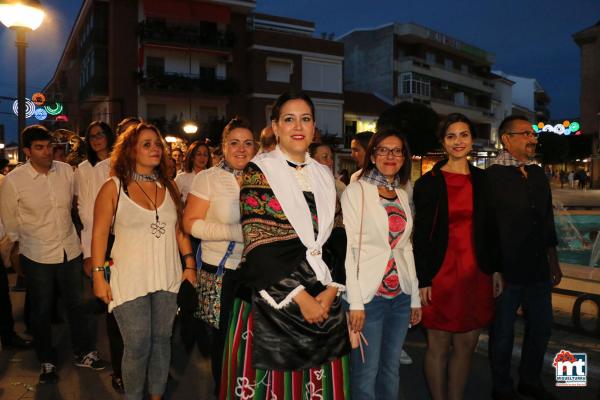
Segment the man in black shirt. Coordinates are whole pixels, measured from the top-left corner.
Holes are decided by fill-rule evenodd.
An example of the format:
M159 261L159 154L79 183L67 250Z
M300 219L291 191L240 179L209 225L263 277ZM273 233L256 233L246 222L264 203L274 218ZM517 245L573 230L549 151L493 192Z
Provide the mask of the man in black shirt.
M560 282L562 276L556 253L557 240L555 230L550 186L542 168L530 161L535 154L537 140L531 124L524 116L509 116L500 124L499 133L504 149L492 166L487 169L491 224L494 243L491 260L494 264L494 270L502 272L505 285L502 295L497 299L495 320L491 331L490 352L493 386L492 398L499 400L521 399L514 388L510 372L514 335L514 325L518 307L523 306L525 321L525 331L520 360L518 392L536 399L552 400L556 398L544 388L541 382L541 373L548 342L551 334L552 318L551 289Z

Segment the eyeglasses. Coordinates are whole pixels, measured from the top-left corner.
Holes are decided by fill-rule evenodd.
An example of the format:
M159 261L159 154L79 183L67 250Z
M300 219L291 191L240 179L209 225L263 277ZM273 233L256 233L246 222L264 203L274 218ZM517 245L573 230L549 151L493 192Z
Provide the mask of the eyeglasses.
M99 132L93 135L89 135L89 139L90 141L94 140L98 140L102 139L106 137L106 134L103 132Z
M523 131L521 132L509 132L508 134L512 136L515 135L520 135L524 136L528 138L535 138L537 139L539 135L536 132L532 131Z
M403 158L404 158L403 148L399 147L394 148L380 147L375 147L374 151L377 156L387 156L391 153L394 157Z

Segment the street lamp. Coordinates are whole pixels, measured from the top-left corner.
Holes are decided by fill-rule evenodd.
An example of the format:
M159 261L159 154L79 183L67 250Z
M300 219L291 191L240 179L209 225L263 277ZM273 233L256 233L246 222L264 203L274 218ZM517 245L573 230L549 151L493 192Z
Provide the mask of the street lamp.
M21 134L25 127L25 105L26 57L25 59L27 43L26 40L26 32L36 30L41 24L44 18L45 14L41 8L41 4L39 0L0 0L0 21L7 27L16 31L16 42L18 61L18 92L17 96L18 106L18 157L21 162L23 159Z
M192 121L188 121L183 127L183 130L186 134L193 135L198 131L198 127L196 123Z

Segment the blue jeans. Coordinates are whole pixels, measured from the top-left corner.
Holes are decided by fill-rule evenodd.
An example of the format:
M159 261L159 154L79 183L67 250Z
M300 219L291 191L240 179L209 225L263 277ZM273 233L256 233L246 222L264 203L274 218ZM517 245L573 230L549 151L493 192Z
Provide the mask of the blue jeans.
M74 354L80 355L85 354L95 349L93 317L86 308L83 299L83 292L84 278L82 270L82 258L79 256L71 260L56 264L46 264L38 263L20 254L21 264L25 274L28 293L31 297L31 320L33 331L34 345L38 359L41 363L56 363L57 358L52 347L52 336L51 323L56 294L55 290L55 281L60 289L60 295L64 301Z
M124 350L122 362L122 375L127 399L132 400L142 399L147 375L149 393L153 395L162 395L165 389L170 364L172 327L177 310L176 298L178 294L165 291L158 291L126 302L114 308L113 312L117 321L124 343Z
M514 337L514 325L518 307L522 304L525 321L525 332L523 340L519 370L520 381L529 384L539 384L546 350L551 333L553 318L551 299L552 284L548 281L525 285L509 284L505 287L502 294L496 301L496 311L494 323L490 331L490 360L492 373L493 387L495 391L508 391L513 389L513 381L511 377L511 366Z
M365 323L362 331L369 345L364 347L365 363L361 360L360 348L351 351L351 399L356 400L363 400L380 399L393 400L399 398L399 378L400 358L411 314L411 297L405 294L400 294L391 300L376 296L365 306Z

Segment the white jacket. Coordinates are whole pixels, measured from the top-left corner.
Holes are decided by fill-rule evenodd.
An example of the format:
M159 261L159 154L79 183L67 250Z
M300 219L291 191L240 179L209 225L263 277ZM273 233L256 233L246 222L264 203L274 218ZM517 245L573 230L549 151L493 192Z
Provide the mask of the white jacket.
M363 310L365 304L371 301L381 284L389 258L391 250L389 242L389 225L387 212L381 204L377 187L364 181L351 182L342 195L341 202L343 213L343 218L347 236L347 250L345 263L346 275L346 296L352 310ZM407 216L407 223L403 234L393 251L396 262L402 292L411 296L411 308L420 308L420 300L411 240L413 221L407 194L403 189L396 189L397 196ZM359 246L360 224L362 199L360 184L364 190L364 208L359 275L357 279L357 258Z

